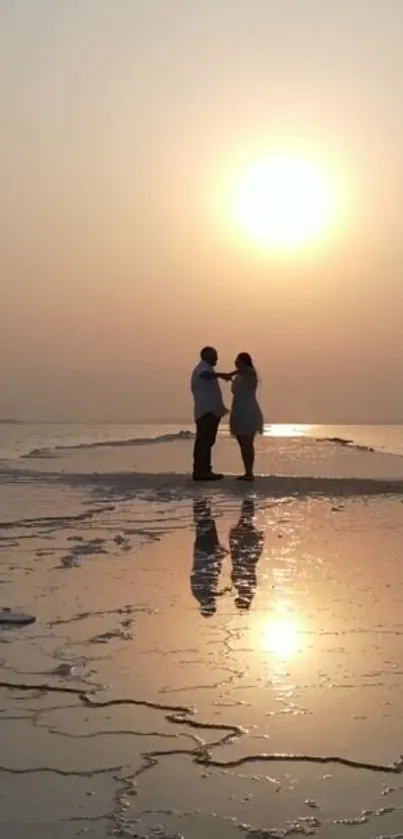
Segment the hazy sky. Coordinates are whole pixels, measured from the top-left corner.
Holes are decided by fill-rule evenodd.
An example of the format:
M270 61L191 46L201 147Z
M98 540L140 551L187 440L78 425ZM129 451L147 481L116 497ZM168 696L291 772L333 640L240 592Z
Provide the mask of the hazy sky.
M222 369L231 368L238 349L254 354L262 381L261 397L268 421L338 421L403 417L402 357L403 265L402 233L403 203L403 0L90 0L0 0L0 414L30 419L175 419L192 417L187 381L201 345L213 342L219 349ZM231 224L231 191L247 161L291 144L296 153L323 161L343 192L343 211L331 234L317 247L280 258L267 249L256 247Z

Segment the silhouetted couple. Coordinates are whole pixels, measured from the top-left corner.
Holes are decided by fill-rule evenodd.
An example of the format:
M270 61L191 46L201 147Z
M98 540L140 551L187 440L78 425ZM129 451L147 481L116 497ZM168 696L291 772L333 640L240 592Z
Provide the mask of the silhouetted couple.
M191 582L192 593L199 604L201 614L205 617L209 617L216 613L218 597L228 590L218 590L223 560L228 551L220 544L209 501L204 498L194 501L194 514L195 536ZM239 520L229 533L229 551L232 563L231 576L232 585L235 589L235 604L239 610L244 611L250 608L257 586L256 567L262 553L264 541L264 534L257 529L254 522L255 510L253 499L245 499L242 504Z
M254 442L257 433L263 433L263 417L256 395L258 383L257 374L251 356L245 352L239 353L235 360L235 368L230 374L215 371L218 360L218 353L214 348L207 346L201 350L199 362L192 373L191 388L194 400L194 414L196 425L196 435L193 460L193 479L197 481L212 481L221 479L224 475L214 473L212 467L212 449L215 443L220 421L226 414L230 413L229 421L231 434L238 440L245 473L238 480L252 481L255 455ZM230 411L225 407L220 386L220 379L227 382L232 381L232 403Z

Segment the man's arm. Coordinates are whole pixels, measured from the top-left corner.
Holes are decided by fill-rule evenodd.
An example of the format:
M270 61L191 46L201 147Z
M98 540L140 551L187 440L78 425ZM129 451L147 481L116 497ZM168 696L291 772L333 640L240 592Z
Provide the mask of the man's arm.
M204 371L199 374L199 378L204 380L208 380L221 379L225 381L229 381L232 374L227 373L223 373L212 371Z

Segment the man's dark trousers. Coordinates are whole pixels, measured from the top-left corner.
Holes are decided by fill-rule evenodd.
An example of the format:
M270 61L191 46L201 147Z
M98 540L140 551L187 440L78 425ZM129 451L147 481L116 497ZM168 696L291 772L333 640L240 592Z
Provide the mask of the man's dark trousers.
M196 421L196 438L194 446L193 465L193 476L200 477L204 477L212 473L211 452L216 440L220 418L213 413L206 413Z

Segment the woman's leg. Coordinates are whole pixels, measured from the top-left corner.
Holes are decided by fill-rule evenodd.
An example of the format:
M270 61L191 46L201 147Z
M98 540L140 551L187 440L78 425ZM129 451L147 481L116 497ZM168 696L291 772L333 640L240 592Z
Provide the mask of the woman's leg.
M245 471L245 475L250 478L253 478L253 472L255 456L254 443L254 434L252 434L247 436L245 440L245 450L244 457Z
M240 447L241 455L245 471L244 478L253 479L253 471L255 455L254 446L254 434L250 435L236 436Z

